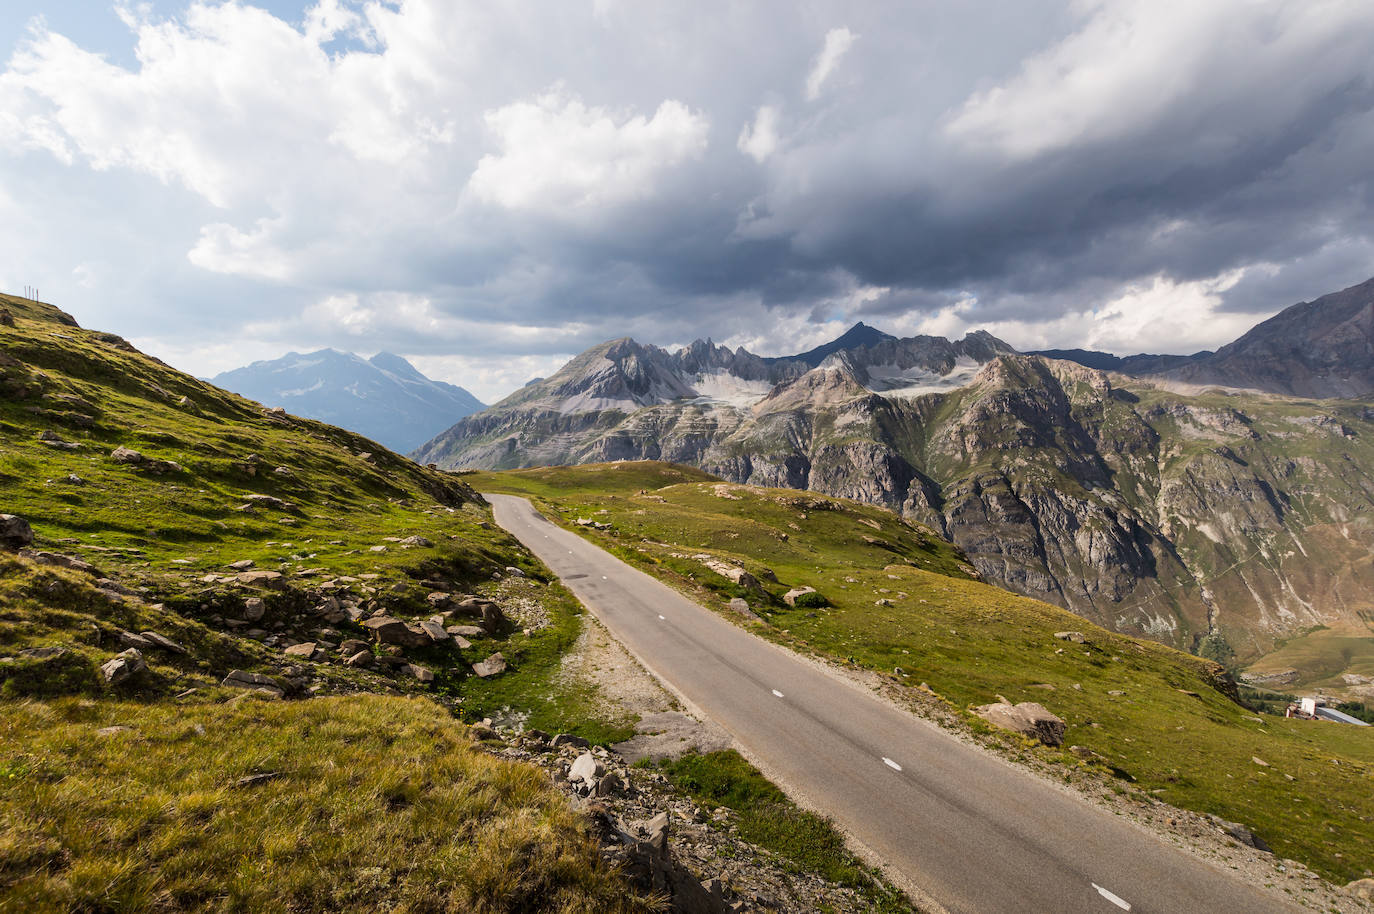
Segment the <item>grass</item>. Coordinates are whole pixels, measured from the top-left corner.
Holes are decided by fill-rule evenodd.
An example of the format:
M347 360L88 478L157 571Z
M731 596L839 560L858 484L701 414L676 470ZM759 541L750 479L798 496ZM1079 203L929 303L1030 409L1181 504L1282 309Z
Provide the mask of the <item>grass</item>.
M799 808L733 749L702 754L692 753L659 763L659 768L675 787L713 808L727 807L737 813L735 820L741 839L777 854L794 867L824 875L828 880L860 892L876 912L910 912L912 908L902 894L883 883L846 849L843 838L828 819Z
M1323 627L1287 640L1260 661L1248 667L1247 672L1263 673L1294 669L1300 676L1285 687L1343 692L1350 687L1342 676L1352 674L1374 679L1374 639L1367 625L1363 631L1350 627L1334 630Z
M474 749L464 727L428 700L357 695L292 703L245 700L231 704L186 706L72 698L9 703L0 722L0 912L177 910L192 911L644 911L652 906L626 894L624 883L602 861L583 824L538 769L500 760Z
M530 723L606 742L628 736L630 722L605 712L591 686L562 676L561 659L581 631L581 609L516 542L493 523L489 508L458 478L413 463L345 430L295 417L270 415L259 405L181 374L107 334L83 330L54 308L0 295L16 326L0 328L0 509L30 521L37 549L74 556L95 566L95 576L0 552L0 912L159 910L627 911L652 909L602 863L594 843L539 768L497 761L475 750L453 709L472 719L509 708L530 713ZM229 626L252 595L267 601L264 629L322 626L307 619L327 580L335 593L403 616L430 615L424 596L436 586L543 605L549 626L475 640L470 649L417 649L410 655L435 671L432 687L325 662L297 661ZM120 632L156 631L185 647L186 654L147 650L148 674L118 688L105 684L98 666L121 649ZM292 666L301 682L330 696L268 704L218 684L233 667L281 676ZM279 587L246 587L221 580L240 559L284 575ZM512 662L507 673L487 681L469 675L469 664L498 650ZM179 466L162 470L113 461L118 445ZM341 622L337 638L368 637L355 623ZM263 772L275 775L254 787L236 787L238 779ZM97 586L102 576L137 594L128 597ZM251 495L271 496L281 504L253 507Z
M502 644L492 644L489 649L499 648L518 673L485 680L470 678L463 681L459 693L463 697L462 716L470 721L516 713L522 717L525 725L552 733L573 732L601 746L626 741L634 735L637 718L628 717L606 707L592 684L568 677L562 661L577 643L584 617L582 605L561 585L553 584L541 589L538 597L552 624L532 638L517 634ZM482 641L474 641L474 647L487 650Z
M1367 801L1374 784L1374 734L1369 729L1256 715L1235 701L1233 688L1218 665L1150 641L1111 633L1058 608L979 582L952 547L881 509L805 493L688 480L652 488L666 471L648 464L622 464L613 469L597 465L464 476L479 489L535 496L544 512L725 613L724 599L743 595L768 622L756 630L791 647L874 672L907 686L925 683L959 712L972 731L990 733L967 709L1003 695L1014 701L1038 701L1068 722L1065 746L1082 745L1104 757L1106 763L1084 762L1067 752L1001 741L1072 771L1117 772L1126 790L1249 825L1282 856L1297 859L1339 882L1366 877L1374 859L1374 814ZM763 593L748 594L705 566L696 554L741 565L765 582ZM828 599L828 608L792 609L778 599L782 591L812 585ZM575 526L578 517L611 525L606 532ZM1058 640L1055 632L1082 631L1088 643Z

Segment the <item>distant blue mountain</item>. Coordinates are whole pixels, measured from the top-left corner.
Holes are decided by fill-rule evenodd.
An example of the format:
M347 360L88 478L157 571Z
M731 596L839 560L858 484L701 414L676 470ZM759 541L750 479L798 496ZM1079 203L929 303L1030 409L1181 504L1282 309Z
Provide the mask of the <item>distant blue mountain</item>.
M382 352L368 360L356 354L324 349L307 354L289 353L279 359L255 362L249 366L222 373L210 380L217 385L270 406L279 406L294 414L323 421L361 433L399 453L408 453L457 421L486 407L466 389L426 377L402 357Z

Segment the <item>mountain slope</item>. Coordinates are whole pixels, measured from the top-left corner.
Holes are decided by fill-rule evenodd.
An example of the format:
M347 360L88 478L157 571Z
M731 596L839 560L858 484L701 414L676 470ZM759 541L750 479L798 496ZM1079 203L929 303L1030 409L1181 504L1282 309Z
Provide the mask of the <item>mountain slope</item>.
M589 351L554 376L457 425L418 451L424 459L448 467L507 468L630 459L658 459L690 464L732 481L821 491L890 507L931 525L962 548L983 575L1017 592L1054 602L1108 627L1191 649L1226 644L1244 658L1264 654L1275 642L1315 625L1339 626L1368 635L1373 621L1370 507L1374 494L1374 413L1349 402L1305 403L1264 396L1181 395L1144 379L1135 381L1040 357L1021 356L985 333L954 342L926 337L835 350L813 369L798 360L767 362L700 342L674 355L624 339ZM713 365L714 396L682 365Z
M1040 703L1067 723L1062 747L1033 749L1042 761L1066 766L1045 774L1073 783L1090 770L1112 770L1113 793L1129 792L1133 808L1156 808L1173 831L1187 819L1163 802L1247 824L1274 846L1278 856L1304 860L1344 881L1362 876L1374 844L1366 801L1374 747L1369 730L1257 714L1235 702L1236 692L1218 664L1150 642L1104 631L1050 605L1014 595L975 579L957 552L926 529L878 508L816 494L722 483L667 464L623 463L476 473L466 477L482 492L504 492L534 497L541 513L679 588L732 621L804 654L814 654L864 676L900 704L936 710L936 718L997 740L970 710L1000 697ZM785 600L789 590L816 587L815 601ZM744 600L756 618L741 616L736 600ZM1027 752L1025 742L1013 737L1018 757Z
M1196 383L1255 389L1301 397L1367 397L1374 394L1374 278L1361 284L1306 302L1294 305L1258 325L1232 343L1207 356L1163 372L1165 377Z
M272 410L173 370L112 334L84 330L56 308L0 295L0 627L0 910L443 910L653 910L597 852L597 843L542 770L483 753L454 712L477 720L519 698L547 728L575 724L591 739L623 738L624 722L602 719L598 710L569 713L562 656L578 637L578 610L511 538L493 528L483 499L452 475L421 467L352 432ZM461 617L465 591L486 606L467 640L416 634L442 604ZM500 650L510 669L492 681L477 676L471 665ZM523 620L521 606L538 606L540 619Z
M1374 278L1361 284L1286 309L1215 352L1202 352L1187 356L1142 354L1120 357L1104 352L1081 350L1045 350L1031 354L1072 361L1090 368L1182 382L1191 386L1213 386L1254 390L1291 396L1319 398L1362 398L1374 395Z
M431 437L438 428L485 408L483 404L461 387L429 379L399 356L381 352L368 360L354 354L325 349L306 354L290 353L279 359L259 362L215 376L213 383L270 406L280 406L296 414L352 429L400 453L407 453Z

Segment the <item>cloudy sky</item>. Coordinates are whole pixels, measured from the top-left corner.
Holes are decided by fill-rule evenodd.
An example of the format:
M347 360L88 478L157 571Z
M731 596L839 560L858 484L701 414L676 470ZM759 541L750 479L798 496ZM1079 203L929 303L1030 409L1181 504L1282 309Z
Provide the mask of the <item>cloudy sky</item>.
M1121 353L1213 349L1283 307L1374 276L1374 4L1366 0L905 0L898 2L737 2L363 0L113 3L103 0L8 0L0 37L0 289L34 285L86 325L120 333L179 367L203 376L293 349L391 350L491 401L591 344L623 334L669 346L705 335L767 355L807 349L859 319L891 332L955 335L984 326L1018 347L1083 346Z

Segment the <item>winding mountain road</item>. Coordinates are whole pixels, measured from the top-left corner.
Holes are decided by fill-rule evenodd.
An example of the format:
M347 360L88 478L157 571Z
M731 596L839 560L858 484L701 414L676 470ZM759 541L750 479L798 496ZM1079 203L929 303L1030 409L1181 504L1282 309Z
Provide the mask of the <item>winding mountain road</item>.
M897 879L917 888L921 903L951 912L1026 914L1030 912L1168 914L1195 912L1292 912L1298 909L1189 854L1171 847L1148 832L888 704L817 666L732 624L573 533L551 524L523 498L489 494L497 522L536 554L646 666L699 711L725 728L760 766L805 805L826 814L886 864Z

